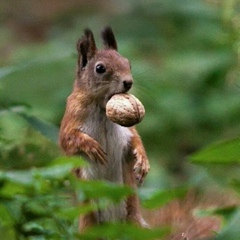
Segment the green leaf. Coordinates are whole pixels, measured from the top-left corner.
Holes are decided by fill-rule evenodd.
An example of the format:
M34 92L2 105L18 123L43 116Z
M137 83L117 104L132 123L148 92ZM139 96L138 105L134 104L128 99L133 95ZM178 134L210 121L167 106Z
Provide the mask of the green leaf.
M29 235L49 235L50 232L44 228L39 224L34 222L29 222L23 225L23 231Z
M231 181L231 185L235 191L237 191L238 194L240 194L240 180L238 179L234 179Z
M0 102L22 102L31 106L34 115L43 117L43 119L56 119L62 111L65 104L65 100L68 94L67 91L70 91L72 86L73 78L72 74L74 70L75 59L71 55L72 51L74 51L71 47L69 51L69 45L59 45L62 50L60 51L53 51L57 44L52 42L50 47L44 48L48 45L42 45L42 51L31 55L33 57L27 60L20 60L18 66L12 66L14 67L13 71L8 72L2 74L1 83L2 90L0 96ZM39 60L39 54L45 56Z
M240 238L240 230L239 226L240 218L240 209L238 209L227 223L220 233L219 233L215 239L216 240L227 240L225 239L234 240L239 240Z
M58 141L58 133L59 129L54 125L48 122L42 120L34 116L29 116L26 114L22 112L22 113L19 112L18 114L28 122L35 130L39 132L44 136L55 143L59 142Z
M93 211L98 210L99 210L98 206L97 206L93 204L86 204L76 207L70 207L62 209L61 208L58 212L57 210L57 216L58 216L65 219L73 220L81 215L86 214Z
M183 198L187 193L188 189L186 188L175 188L177 189L173 189L161 191L155 192L149 197L145 199L143 199L142 203L143 207L152 209L153 208L161 207L162 206L166 204L175 199L179 198Z
M229 206L221 208L216 208L200 209L196 209L194 210L194 214L199 217L203 217L217 215L221 215L224 219L226 222L230 220L234 215L238 209L238 207L236 206Z
M236 139L226 141L210 145L210 146L194 154L190 157L191 162L201 164L210 164L208 163L215 164L240 164L240 138L236 138Z
M58 141L58 131L59 131L58 127L51 123L43 120L32 115L30 115L28 111L29 111L30 107L28 104L18 103L20 104L13 104L15 105L9 107L6 109L0 111L1 114L4 114L8 112L8 111L13 113L19 116L24 119L27 123L31 125L34 130L40 133L45 137L55 143L59 142Z
M0 196L6 197L8 198L12 198L16 197L17 194L25 194L28 190L28 188L25 188L27 187L17 182L6 182L2 188L0 190Z
M84 167L88 166L88 163L80 157L74 156L68 157L70 156L63 156L65 157L60 157L55 159L48 164L48 166L59 166L70 165L73 167L71 168Z
M134 225L129 224L114 223L116 224L104 224L100 226L96 226L90 229L83 234L80 234L80 239L89 239L102 238L112 240L110 239L116 240L114 239L137 240L148 240L165 237L164 236L169 232L169 230L165 228L153 229L140 228Z
M28 219L35 219L40 218L47 217L52 215L52 212L48 211L48 209L52 209L48 206L51 204L51 198L47 198L41 197L40 196L39 194L37 197L32 199L24 204L23 203L22 209L21 209L24 216ZM60 201L59 199L59 201L58 204Z
M79 189L84 192L85 196L86 197L91 199L102 198L106 198L111 200L115 202L118 202L123 198L130 195L131 194L133 194L133 190L130 188L131 187L114 184L115 183L96 181L87 181L81 180L77 182Z
M9 194L12 193L20 191L20 192L24 191L23 186L29 186L27 187L34 186L36 182L36 181L47 180L61 180L68 176L72 174L72 169L77 166L80 167L87 165L84 161L79 158L72 158L64 157L55 160L47 167L38 168L34 168L29 170L24 170L12 171L0 172L1 180L2 182L7 181L8 185L5 184L4 188L1 190L7 193L9 190ZM6 191L5 190L5 189L10 189ZM7 186L9 185L10 187Z
M13 72L14 71L14 67L10 66L12 67L1 67L0 70L0 80L4 77Z
M227 223L234 215L235 215L238 210L239 210L237 206L229 206L227 207L219 208L214 210L213 213L214 214L223 216L223 217Z
M27 170L20 170L18 171L9 171L5 172L5 179L10 182L21 184L25 186L29 186L33 184L33 179L34 181L31 171Z
M34 177L38 177L39 176L45 179L55 180L59 180L64 178L70 174L71 174L73 168L71 164L67 164L59 166L58 165L50 167L41 168L32 170L32 173Z
M7 206L5 206L2 204L0 204L0 226L5 225L10 225L14 223L14 220L6 207Z

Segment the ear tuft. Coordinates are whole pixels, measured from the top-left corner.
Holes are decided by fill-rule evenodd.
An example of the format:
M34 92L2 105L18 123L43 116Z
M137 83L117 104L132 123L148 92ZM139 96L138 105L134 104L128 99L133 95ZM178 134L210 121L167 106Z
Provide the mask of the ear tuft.
M79 70L85 67L86 66L88 61L93 57L96 52L96 46L94 38L94 36L91 30L87 28L84 32L84 36L80 39L79 40L77 44L78 58L78 62Z
M109 26L107 26L107 28L106 26L102 32L102 37L104 45L106 49L112 49L117 51L117 43L111 27Z
M84 30L85 36L86 38L88 43L89 49L88 51L93 55L95 54L96 50L96 46L93 33L89 28L87 28ZM91 55L90 57L92 57Z

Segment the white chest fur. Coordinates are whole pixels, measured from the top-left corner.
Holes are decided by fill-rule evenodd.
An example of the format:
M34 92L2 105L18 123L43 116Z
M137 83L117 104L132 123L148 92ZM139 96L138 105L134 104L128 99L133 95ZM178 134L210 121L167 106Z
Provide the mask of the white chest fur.
M87 179L104 179L109 181L118 183L122 184L123 182L122 164L124 160L124 155L126 154L130 139L132 134L129 129L116 124L110 121L106 116L105 112L101 108L96 106L91 112L88 117L87 121L80 127L81 131L82 131L90 136L98 142L106 153L108 162L106 166L91 161L91 166L84 171Z

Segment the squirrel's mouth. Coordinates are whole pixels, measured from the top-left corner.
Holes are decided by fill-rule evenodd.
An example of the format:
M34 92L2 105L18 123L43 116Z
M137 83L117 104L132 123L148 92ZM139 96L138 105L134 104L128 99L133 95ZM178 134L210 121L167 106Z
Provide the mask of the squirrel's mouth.
M116 91L113 93L108 95L106 99L108 100L106 101L109 101L113 95L124 93L126 93L130 90L128 89L124 89L121 91Z
M106 109L106 105L107 103L112 97L113 96L117 94L127 93L129 90L130 89L124 89L120 91L114 91L113 93L109 94L106 95L104 101L100 104L101 108L105 110Z

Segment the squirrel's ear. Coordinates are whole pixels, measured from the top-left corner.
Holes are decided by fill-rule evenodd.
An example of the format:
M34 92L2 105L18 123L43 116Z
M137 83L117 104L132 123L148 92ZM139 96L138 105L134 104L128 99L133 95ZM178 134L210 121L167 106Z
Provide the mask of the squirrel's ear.
M106 49L113 49L117 51L117 43L111 27L107 26L109 27L104 28L104 30L102 32L102 37L104 45Z
M80 69L81 69L86 66L87 62L93 57L96 52L96 46L93 33L92 32L90 29L85 29L84 33L86 34L80 39L79 40L77 44L78 58L78 65Z

